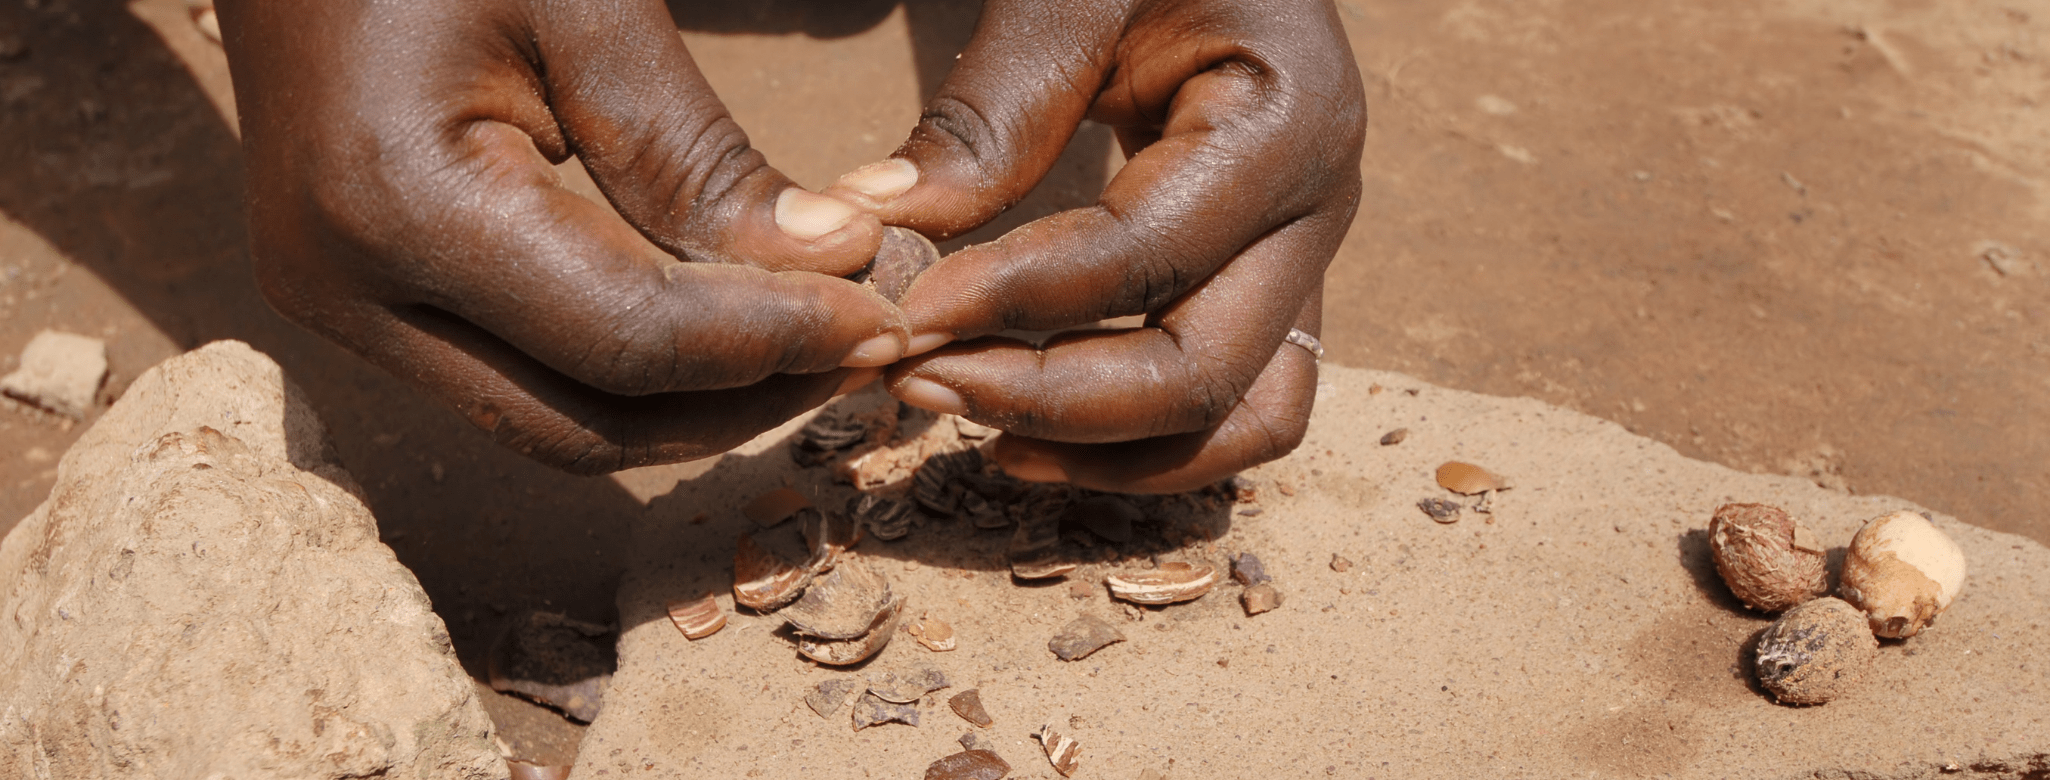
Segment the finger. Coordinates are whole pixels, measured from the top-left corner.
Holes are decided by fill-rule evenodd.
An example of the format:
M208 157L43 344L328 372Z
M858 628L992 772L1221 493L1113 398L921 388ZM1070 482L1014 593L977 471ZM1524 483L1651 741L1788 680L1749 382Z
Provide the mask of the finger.
M475 323L557 371L606 392L628 395L747 386L779 373L817 373L842 365L885 365L902 352L905 335L900 313L873 292L839 278L796 272L778 273L734 265L676 262L597 205L554 185L555 173L517 130L485 121L471 126L450 151L454 158L441 175L454 181L455 193L416 218L435 229L410 235L398 253L418 259L387 264L398 283L383 296L388 302L429 304Z
M697 260L746 263L773 270L808 270L841 277L859 269L874 253L881 239L881 223L838 200L804 190L768 164L716 96L682 42L666 7L657 0L627 0L615 3L554 3L539 21L538 53L545 66L548 97L569 145L620 212L654 242L674 254Z
M891 392L912 405L966 416L975 421L1034 438L1087 443L1114 442L1207 430L1215 426L1236 404L1270 360L1287 331L1319 289L1324 258L1330 258L1343 232L1317 220L1298 220L1254 242L1239 257L1188 294L1148 319L1146 328L1061 334L1042 348L1015 341L987 339L963 343L892 367L888 379Z
M1208 430L1140 440L1102 444L1081 444L1034 439L1006 433L998 440L994 454L999 465L1011 476L1031 481L1067 482L1090 489L1131 493L1172 493L1196 489L1258 464L1278 459L1297 447L1306 433L1316 391L1317 361L1304 349L1284 342L1254 385L1218 426Z
M600 474L633 467L698 459L720 454L828 400L847 384L872 376L873 369L846 369L811 375L775 375L749 387L631 397L606 394L551 369L477 327L441 312L425 308L378 316L374 327L381 349L365 356L396 375L418 378L424 390L455 409L502 444L536 460L573 473Z
M1302 22L1299 31L1280 21L1248 39L1188 33L1125 36L1120 55L1115 73L1096 99L1091 114L1118 127L1121 143L1136 153L1110 183L1097 205L1045 217L992 242L957 252L923 275L900 302L911 319L915 344L923 346L1011 329L1044 330L1151 311L1187 292L1250 241L1281 223L1318 212L1351 211L1359 188L1358 162L1365 116L1356 65L1328 52L1345 50L1342 39L1324 49L1289 46L1290 35L1331 34L1335 20ZM1002 157L1001 144L973 149L985 157ZM898 199L912 198L930 183L927 176ZM897 211L883 209L885 221L899 222Z
M1053 14L1046 3L997 0L986 3L968 45L927 105L905 144L890 159L847 174L825 191L874 212L884 223L911 227L936 238L947 238L973 229L1023 199L1054 165L1105 80L1126 2L1065 3Z

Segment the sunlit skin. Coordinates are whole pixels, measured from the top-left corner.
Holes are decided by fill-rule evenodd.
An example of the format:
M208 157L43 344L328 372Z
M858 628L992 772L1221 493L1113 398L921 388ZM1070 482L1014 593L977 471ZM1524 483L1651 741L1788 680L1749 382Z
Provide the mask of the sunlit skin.
M1365 112L1359 75L1332 6L1317 0L1138 2L989 1L971 43L898 153L844 177L823 196L800 190L756 152L695 67L664 4L642 0L424 0L224 0L218 4L247 151L252 246L262 291L281 313L429 392L517 451L558 467L587 474L714 455L879 375L905 401L1005 428L996 458L1017 477L1144 493L1188 489L1285 454L1301 441L1315 391L1315 359L1282 338L1291 327L1317 333L1323 274L1356 209ZM1128 160L1096 205L1050 216L934 265L896 306L842 277L866 263L888 223L945 239L984 224L1031 191L1084 117L1113 126ZM1145 328L1063 336L1041 347L988 337L1008 328L1052 330L1143 313ZM576 155L618 213L563 189L552 165Z

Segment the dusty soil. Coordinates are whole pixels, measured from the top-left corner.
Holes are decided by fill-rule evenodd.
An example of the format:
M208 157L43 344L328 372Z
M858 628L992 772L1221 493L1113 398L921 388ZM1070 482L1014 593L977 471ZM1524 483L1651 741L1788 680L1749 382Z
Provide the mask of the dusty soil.
M2050 323L2045 207L2044 40L2050 3L1476 2L1385 3L1341 1L1373 106L1362 214L1331 273L1325 341L1337 363L1405 371L1437 384L1503 395L1526 395L1609 418L1693 456L1746 469L1800 474L1852 492L1901 495L1969 522L2050 542L2050 522L2033 511L2050 493ZM0 372L39 329L52 326L109 340L109 399L152 363L215 338L242 338L279 360L333 430L344 462L364 485L387 540L427 587L474 675L502 616L525 606L553 606L590 620L610 620L629 521L695 469L689 465L587 480L556 474L502 451L395 381L286 324L261 303L249 278L232 107L222 54L192 27L179 0L119 4L40 0L0 8L0 253ZM810 186L890 151L968 33L973 4L784 1L758 4L673 3L695 53L740 120L779 167ZM13 408L0 414L0 531L48 493L56 459L83 428ZM1090 198L1114 167L1107 132L1082 132L1052 180L992 231ZM522 750L561 753L575 736L554 732Z

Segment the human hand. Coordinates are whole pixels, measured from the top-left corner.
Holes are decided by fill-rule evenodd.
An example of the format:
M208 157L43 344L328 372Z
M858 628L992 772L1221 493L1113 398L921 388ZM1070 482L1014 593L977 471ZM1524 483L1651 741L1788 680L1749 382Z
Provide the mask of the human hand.
M1322 274L1351 223L1361 185L1359 166L1366 116L1359 72L1329 0L989 0L971 42L907 141L891 159L851 172L826 191L898 224L944 239L983 224L1026 195L1049 170L1084 117L1112 126L1128 159L1095 205L1038 219L990 243L962 249L925 272L899 302L911 324L910 355L959 342L889 369L887 386L908 403L1004 428L996 459L1014 476L1131 492L1184 491L1287 453L1302 440L1315 392L1315 358L1283 337L1293 328L1318 333ZM1136 313L1147 315L1143 328L1063 334L1040 348L1013 340L981 338L1007 329L1054 330Z
M247 161L253 250L261 290L277 310L452 405L507 446L566 470L590 473L717 454L873 376L902 353L908 335L901 313L877 295L840 277L859 269L877 249L882 229L876 218L797 187L754 151L696 68L660 0L374 2L370 0L220 0L219 15L233 75ZM566 190L552 164L578 156L617 212Z

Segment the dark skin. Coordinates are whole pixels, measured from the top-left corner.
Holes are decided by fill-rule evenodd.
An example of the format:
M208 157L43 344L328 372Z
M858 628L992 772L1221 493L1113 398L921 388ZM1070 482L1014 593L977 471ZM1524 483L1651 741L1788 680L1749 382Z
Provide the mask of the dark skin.
M1353 216L1365 115L1359 76L1332 6L1322 0L990 1L968 49L894 160L848 174L822 197L797 188L753 150L690 60L663 5L645 0L510 0L374 3L367 0L246 0L218 5L248 152L253 247L263 292L278 310L445 401L507 445L558 467L589 474L715 455L888 369L887 387L908 402L1005 428L996 457L1014 475L1109 490L1160 492L1190 489L1287 453L1302 440L1315 390L1315 360L1282 339L1290 327L1317 333L1322 274ZM875 252L883 224L905 225L942 239L983 224L1031 191L1085 116L1114 127L1128 160L1096 206L1051 216L942 260L915 283L898 308L845 279ZM1055 330L1136 313L1144 328L1064 335L1041 347L988 336L1007 329ZM551 165L576 155L619 214L563 190Z

